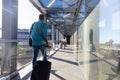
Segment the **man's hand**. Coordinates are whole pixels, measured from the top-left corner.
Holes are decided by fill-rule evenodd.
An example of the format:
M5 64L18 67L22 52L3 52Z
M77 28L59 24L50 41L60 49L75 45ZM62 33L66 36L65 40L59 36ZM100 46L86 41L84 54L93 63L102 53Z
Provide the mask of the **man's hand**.
M48 43L46 46L47 48L51 48L51 47Z
M51 46L49 44L47 39L45 39L46 45L47 48L51 48Z

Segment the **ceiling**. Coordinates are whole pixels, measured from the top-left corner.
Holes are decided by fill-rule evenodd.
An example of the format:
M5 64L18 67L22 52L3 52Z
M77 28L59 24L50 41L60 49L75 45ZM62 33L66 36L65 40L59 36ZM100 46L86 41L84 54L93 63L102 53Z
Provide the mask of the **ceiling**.
M29 0L42 14L47 15L49 21L64 35L69 36L73 35L74 33L83 22L86 18L91 12L99 2L101 0Z

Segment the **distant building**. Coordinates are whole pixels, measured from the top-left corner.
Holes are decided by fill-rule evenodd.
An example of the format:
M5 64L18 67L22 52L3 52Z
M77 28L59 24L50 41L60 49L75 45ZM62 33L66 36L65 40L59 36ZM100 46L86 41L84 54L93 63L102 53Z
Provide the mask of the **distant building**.
M28 40L29 36L29 29L18 29L17 39L20 40Z
M28 51L29 47L28 41L30 34L29 33L29 29L18 29L17 38L20 42L18 42L18 46L19 45L22 47L26 48ZM51 36L52 38L51 33L51 26L48 26L48 39L51 40L52 39Z
M17 39L19 40L18 45L21 47L26 49L27 50L31 50L31 48L30 48L28 43L29 35L29 29L18 29L17 34Z

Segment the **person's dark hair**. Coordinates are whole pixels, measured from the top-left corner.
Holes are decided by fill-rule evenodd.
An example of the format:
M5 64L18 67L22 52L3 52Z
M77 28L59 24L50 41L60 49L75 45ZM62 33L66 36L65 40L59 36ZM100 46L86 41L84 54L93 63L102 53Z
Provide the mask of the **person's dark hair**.
M39 17L40 20L44 20L44 15L40 14Z

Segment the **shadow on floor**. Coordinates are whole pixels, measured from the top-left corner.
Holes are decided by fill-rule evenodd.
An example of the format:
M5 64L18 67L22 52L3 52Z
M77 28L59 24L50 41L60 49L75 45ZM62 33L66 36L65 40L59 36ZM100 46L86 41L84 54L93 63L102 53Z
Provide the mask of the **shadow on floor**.
M74 54L72 53L74 52L70 51L61 50L58 52L69 53Z
M79 63L71 61L67 60L54 57L51 57L51 59L53 59L61 61L68 63L75 65L79 65L77 64Z
M57 74L56 75L56 70L51 70L51 74L55 75L57 77L61 80L66 80L66 79Z

